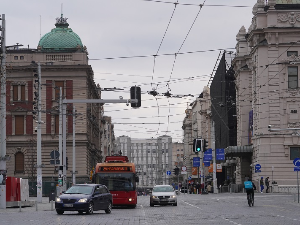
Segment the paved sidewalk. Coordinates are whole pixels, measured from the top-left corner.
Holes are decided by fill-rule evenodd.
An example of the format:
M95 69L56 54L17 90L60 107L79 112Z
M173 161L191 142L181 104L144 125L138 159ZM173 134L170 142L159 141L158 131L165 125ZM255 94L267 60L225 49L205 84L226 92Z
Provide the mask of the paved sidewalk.
M30 196L29 201L31 201L34 203L33 206L20 207L22 208L20 209L19 205L18 207L8 207L5 209L0 209L0 214L8 212L18 212L21 210L21 212L38 211L48 211L55 210L55 204L54 200L53 203L49 202L49 197L42 197L42 203L37 203L37 206L36 203L36 197L31 197Z

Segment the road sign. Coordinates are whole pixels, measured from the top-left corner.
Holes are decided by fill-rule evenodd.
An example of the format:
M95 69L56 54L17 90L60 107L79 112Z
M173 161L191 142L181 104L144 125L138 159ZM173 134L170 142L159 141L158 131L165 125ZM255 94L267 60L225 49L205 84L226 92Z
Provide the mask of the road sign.
M225 156L224 149L216 149L216 160L225 160Z
M294 167L294 171L300 171L300 167Z
M294 167L300 167L300 158L296 158L293 160L293 164L296 166Z
M255 166L255 170L260 170L261 169L261 165L260 164L256 164Z
M205 167L209 167L210 165L210 161L204 161L204 165Z
M187 167L186 166L182 166L181 169L182 171L186 171L187 169Z
M193 157L193 167L200 167L200 157Z
M203 156L204 161L208 161L212 160L212 149L208 149L205 153L204 151L204 158Z
M60 160L58 159L54 160L56 159L50 159L50 164L53 165L55 164L58 165L60 164Z
M255 170L255 173L257 173L261 172L261 170Z
M193 178L190 176L189 175L188 180L191 180Z
M51 158L52 159L58 159L60 155L59 152L60 151L54 150L53 151L52 150L50 154Z
M166 171L167 176L168 175L171 175L171 171Z

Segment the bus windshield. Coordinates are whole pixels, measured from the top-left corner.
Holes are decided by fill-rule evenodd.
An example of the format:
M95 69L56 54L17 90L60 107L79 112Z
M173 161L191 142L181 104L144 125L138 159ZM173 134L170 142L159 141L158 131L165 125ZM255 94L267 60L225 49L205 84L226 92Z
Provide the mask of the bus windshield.
M110 191L134 191L135 189L135 177L133 173L97 173L96 176L96 183L105 185L109 190Z

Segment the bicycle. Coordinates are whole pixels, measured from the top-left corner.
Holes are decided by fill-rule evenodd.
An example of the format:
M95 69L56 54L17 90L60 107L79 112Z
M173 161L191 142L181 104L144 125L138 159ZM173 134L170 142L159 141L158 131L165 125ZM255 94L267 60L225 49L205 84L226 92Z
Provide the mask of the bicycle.
M251 193L249 193L248 195L247 193L247 198L249 207L254 206L254 201L253 197Z

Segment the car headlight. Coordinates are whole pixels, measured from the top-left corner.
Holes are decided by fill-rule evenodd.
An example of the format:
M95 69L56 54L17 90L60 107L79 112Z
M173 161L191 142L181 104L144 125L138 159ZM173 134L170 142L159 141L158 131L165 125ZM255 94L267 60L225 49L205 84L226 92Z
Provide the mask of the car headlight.
M83 203L87 202L87 198L83 198L79 200L77 201Z
M152 198L154 198L154 199L159 197L153 195Z
M56 202L61 202L61 200L58 196L56 199Z
M176 198L176 195L172 195L174 196L171 196L171 198Z

